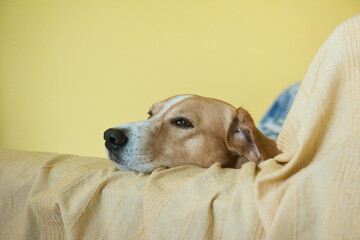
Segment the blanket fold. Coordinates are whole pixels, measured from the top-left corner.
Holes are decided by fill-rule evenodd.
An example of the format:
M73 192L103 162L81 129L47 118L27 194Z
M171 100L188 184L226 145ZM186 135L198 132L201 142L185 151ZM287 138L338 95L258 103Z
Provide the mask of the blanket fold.
M360 179L360 28L360 16L356 16L340 25L323 44L314 58L302 82L292 107L284 123L277 144L285 153L269 161L288 162L283 169L258 180L256 185L257 205L266 230L268 239L357 239L360 235L360 229L353 224L360 223L360 193L357 183Z
M1 151L0 156L0 216L0 239L195 239L230 239L235 238L250 239L256 236L263 236L264 232L254 201L255 180L257 168L255 163L247 163L240 169L223 169L218 163L207 169L191 166L186 166L169 169L158 169L150 175L124 171L118 171L112 163L106 159L54 154L12 151ZM276 170L276 164L268 168Z

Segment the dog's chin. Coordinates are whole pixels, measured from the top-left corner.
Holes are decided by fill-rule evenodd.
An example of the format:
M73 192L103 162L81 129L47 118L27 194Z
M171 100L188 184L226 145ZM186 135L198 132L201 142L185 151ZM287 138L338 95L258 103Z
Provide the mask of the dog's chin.
M125 165L124 164L113 161L113 162L119 170L126 171L131 171L133 170L129 168Z
M127 164L126 165L127 161L125 161L121 158L120 153L107 150L107 154L109 159L115 164L118 169L125 171L133 171L146 173L150 173L157 168L161 166L154 167L156 166L143 166L135 164Z
M125 164L125 162L123 161L118 153L111 152L107 151L108 155L108 157L116 166L119 170L128 171L139 171L139 170L132 168L131 168Z
M120 170L132 170L126 166L121 159L119 155L119 154L113 152L107 151L108 157Z

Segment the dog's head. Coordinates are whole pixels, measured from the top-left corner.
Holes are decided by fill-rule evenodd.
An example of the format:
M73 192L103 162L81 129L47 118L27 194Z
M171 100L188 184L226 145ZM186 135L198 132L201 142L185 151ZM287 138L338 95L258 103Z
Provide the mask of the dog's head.
M144 172L150 172L159 167L173 167L181 165L197 165L203 167L208 167L217 162L226 167L240 168L243 163L250 161L258 162L275 156L280 152L273 141L265 136L256 128L252 119L248 112L241 108L237 109L227 103L214 99L191 95L179 95L153 105L149 111L149 118L143 121L125 124L105 131L104 138L109 157L120 169Z

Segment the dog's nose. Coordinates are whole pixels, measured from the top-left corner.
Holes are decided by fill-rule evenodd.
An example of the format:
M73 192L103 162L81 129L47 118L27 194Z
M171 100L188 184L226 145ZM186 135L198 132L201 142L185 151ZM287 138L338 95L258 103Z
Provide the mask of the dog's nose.
M127 142L128 139L125 134L123 130L119 129L110 128L104 132L104 140L106 141L105 144L106 148L110 150L115 150L119 148L124 146Z

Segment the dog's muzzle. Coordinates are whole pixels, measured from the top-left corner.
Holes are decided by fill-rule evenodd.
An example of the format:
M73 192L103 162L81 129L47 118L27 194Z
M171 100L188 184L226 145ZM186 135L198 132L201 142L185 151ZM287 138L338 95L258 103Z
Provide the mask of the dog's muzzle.
M114 150L118 150L126 145L128 139L124 131L125 130L120 129L110 128L104 132L104 136L105 144L106 148L111 151Z

